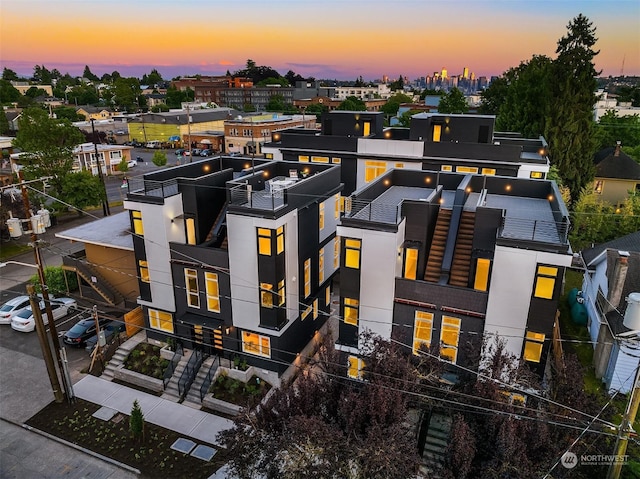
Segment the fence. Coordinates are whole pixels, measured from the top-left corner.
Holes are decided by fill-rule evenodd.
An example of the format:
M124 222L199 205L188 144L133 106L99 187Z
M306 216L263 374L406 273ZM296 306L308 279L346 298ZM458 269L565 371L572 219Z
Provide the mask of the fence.
M200 397L201 401L207 393L212 381L215 374L219 366L219 358L217 355L211 366L207 374L204 379L203 383L200 388Z
M178 382L178 388L180 399L184 399L195 378L203 360L203 355L201 351L197 349L194 349Z

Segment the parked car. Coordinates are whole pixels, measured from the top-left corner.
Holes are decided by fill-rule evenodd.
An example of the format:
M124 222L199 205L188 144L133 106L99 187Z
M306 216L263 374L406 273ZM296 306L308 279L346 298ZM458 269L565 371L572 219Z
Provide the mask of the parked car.
M204 149L200 152L200 156L203 157L207 157L211 155L212 153L210 149Z
M105 341L108 343L113 337L121 332L125 331L125 324L120 321L110 321L104 325L103 331L105 336ZM92 352L98 342L98 337L95 333L94 335L86 339L85 344L85 351Z
M17 314L26 308L30 305L29 296L24 295L18 296L7 301L0 307L0 324L11 324L11 317Z
M11 318L11 325L12 329L22 332L31 332L35 330L35 320L30 305ZM77 301L71 298L64 297L58 298L50 299L51 308L54 321L65 316L77 308ZM45 306L44 301L39 304L44 325L48 324L48 317Z
M194 156L198 156L200 155L202 150L198 148L196 148L191 150L191 155Z
M73 346L81 346L85 343L87 339L96 334L96 321L90 313L81 318L72 328L65 332L62 338L64 343ZM101 327L105 326L109 321L108 319L99 317L98 321Z
M137 161L135 160L129 160L128 162L128 166L129 168L133 168L133 167L137 166Z

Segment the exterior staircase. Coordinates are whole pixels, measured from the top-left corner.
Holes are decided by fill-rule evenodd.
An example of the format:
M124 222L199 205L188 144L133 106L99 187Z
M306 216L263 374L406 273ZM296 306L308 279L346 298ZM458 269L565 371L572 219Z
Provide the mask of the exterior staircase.
M424 280L431 282L439 282L442 270L442 263L451 219L452 211L441 208L438 215L426 267L425 272Z
M471 257L472 252L474 228L475 228L475 212L471 211L463 211L461 218L456 241L456 245L451 269L449 285L468 287Z
M422 453L422 463L420 467L420 477L436 479L440 477L439 471L445 463L446 449L448 444L452 420L449 416L435 411L430 418L425 444Z
M100 377L106 380L112 381L114 377L114 372L124 361L132 350L140 343L146 341L146 334L144 331L140 331L122 344L116 351L106 366Z
M217 356L208 356L203 362L192 385L191 386L182 404L198 409L202 408L202 401L200 395L200 389L207 377L214 363L219 364ZM215 368L212 372L215 372Z
M107 303L113 306L120 306L124 305L124 298L111 283L108 282L96 269L91 267L85 263L84 258L80 258L68 256L63 256L63 264L62 269L74 272L82 278L87 284L91 288Z
M169 400L176 402L180 402L180 396L178 386L178 382L193 351L185 349L183 354L180 360L176 366L172 376L168 382L165 387L164 392L161 396L161 398Z

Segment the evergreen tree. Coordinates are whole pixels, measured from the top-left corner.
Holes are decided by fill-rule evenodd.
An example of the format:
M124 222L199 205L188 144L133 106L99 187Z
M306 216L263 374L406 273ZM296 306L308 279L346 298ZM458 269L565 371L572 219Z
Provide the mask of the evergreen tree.
M134 439L141 439L144 434L144 417L140 406L137 400L134 400L133 406L131 411L129 423L130 429L131 434Z
M559 40L556 52L558 56L553 63L553 81L551 85L552 106L550 110L549 125L545 135L549 143L552 162L556 165L564 184L570 189L572 202L576 202L584 189L594 177L593 155L595 148L594 135L593 106L596 102L597 76L601 73L595 70L594 59L599 52L592 49L596 42L595 29L587 18L580 14L567 25L567 34Z
M10 128L10 126L6 115L3 107L0 107L0 135L5 135L9 132Z
M449 92L442 96L438 105L438 112L441 113L460 114L468 112L468 104L462 91L457 88L452 88Z

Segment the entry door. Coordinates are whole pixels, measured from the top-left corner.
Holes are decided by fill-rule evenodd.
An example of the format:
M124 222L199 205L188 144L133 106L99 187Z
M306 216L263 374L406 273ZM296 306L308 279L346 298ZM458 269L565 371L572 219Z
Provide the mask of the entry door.
M204 342L203 333L203 329L202 325L194 325L193 328L193 337L194 349L202 350L203 348Z

